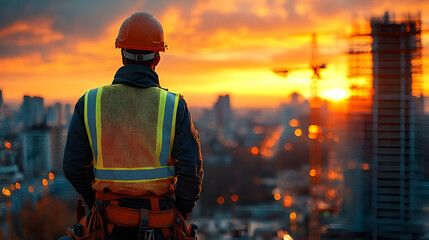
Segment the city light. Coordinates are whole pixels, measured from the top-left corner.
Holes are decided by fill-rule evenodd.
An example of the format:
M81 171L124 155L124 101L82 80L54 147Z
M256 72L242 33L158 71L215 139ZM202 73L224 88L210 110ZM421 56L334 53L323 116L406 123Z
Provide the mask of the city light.
M11 194L10 190L6 189L4 195L8 196L12 195Z
M299 125L299 121L296 119L292 119L289 121L289 125L292 127L298 127Z
M48 185L48 183L47 179L43 179L42 182L43 185L46 186Z
M293 239L287 231L283 230L281 230L277 231L277 233L278 239L289 240L293 240Z
M220 196L217 198L217 203L221 205L223 204L225 200L224 197Z
M7 188L3 188L2 190L2 194L5 195L6 189Z
M260 154L266 157L270 157L273 156L273 151L271 149L265 148L261 148L260 150Z
M367 163L363 163L362 166L362 170L366 171L369 170L369 164Z
M274 199L277 201L281 199L281 194L278 193L274 195Z
M308 132L311 133L317 134L317 133L321 132L321 130L319 126L317 125L310 125L308 128Z
M33 187L31 186L28 187L28 192L31 193L35 192L34 191Z
M312 132L308 133L308 138L311 139L316 139L317 137L317 133L310 133Z
M250 148L250 153L253 155L257 155L259 152L259 148L257 147L254 147Z
M302 130L300 129L296 129L294 133L295 135L299 137L300 136L302 135Z
M335 134L333 138L333 139L335 142L339 142L340 138L339 135Z
M287 234L283 236L283 240L293 240L293 238L288 234Z
M13 184L11 184L10 187L11 190L15 190L15 185Z
M51 171L51 173L49 173L49 179L53 180L54 179L54 175Z
M334 189L329 189L328 193L327 194L329 199L334 199L337 195L337 191Z
M231 197L231 201L236 202L239 200L239 196L237 194L233 194Z
M309 175L312 177L315 177L317 173L318 172L314 169L312 169L309 171Z
M288 208L292 206L293 202L293 198L289 195L286 195L284 198L283 202L283 206Z
M15 185L16 189L20 189L21 187L21 186L19 182L18 181Z
M291 221L294 220L296 220L296 213L295 212L291 212L289 216Z
M6 140L5 139L4 145L6 149L11 149L12 146L10 142Z

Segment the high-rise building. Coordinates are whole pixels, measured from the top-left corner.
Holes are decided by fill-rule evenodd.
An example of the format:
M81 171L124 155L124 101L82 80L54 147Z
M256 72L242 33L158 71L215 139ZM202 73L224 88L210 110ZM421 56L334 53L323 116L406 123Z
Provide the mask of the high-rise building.
M62 173L63 171L63 164L62 164L65 145L67 133L67 129L62 126L55 126L50 128L50 135L51 157L51 169L56 173Z
M50 132L47 128L43 128L39 129L26 130L21 133L22 151L22 165L25 177L35 177L39 176L43 173L47 173L51 171L52 166L51 157L51 139Z
M64 119L63 108L62 104L57 102L54 106L57 111L57 123L60 127L61 126L64 124Z
M69 104L65 104L64 113L64 123L67 127L68 126L71 120L72 116L72 106Z
M230 104L230 98L228 94L226 95L219 95L218 101L215 103L214 108L217 124L219 126L228 127L232 119L232 116Z
M368 148L370 159L367 160L371 169L370 176L370 222L372 239L416 239L423 234L422 223L420 216L422 213L419 190L423 184L419 166L423 160L417 152L416 132L418 128L416 121L416 112L423 112L416 110L417 99L413 94L414 83L413 79L416 54L421 47L420 42L420 19L409 19L399 22L390 19L387 12L383 18L371 18L371 36L373 40L372 48L373 68L373 89L371 122L368 130L369 136L365 139L370 140Z
M54 106L50 106L47 108L46 119L46 125L51 126L61 126L64 124L64 120L63 107L61 103L55 103L55 105Z
M41 97L31 97L27 95L25 95L23 99L23 102L21 106L21 111L22 119L25 128L29 128L37 126L42 126L45 122L44 101L45 100Z
M11 142L0 137L0 141L1 145L0 146L0 184L4 185L8 185L8 184L17 182L22 180L23 176L19 171L19 167L16 161L17 156L17 152L15 146L15 142Z
M2 91L0 88L0 110L1 110L3 103L3 98Z
M46 125L50 127L53 126L57 126L58 124L58 113L57 109L53 106L49 106L47 109L46 118Z

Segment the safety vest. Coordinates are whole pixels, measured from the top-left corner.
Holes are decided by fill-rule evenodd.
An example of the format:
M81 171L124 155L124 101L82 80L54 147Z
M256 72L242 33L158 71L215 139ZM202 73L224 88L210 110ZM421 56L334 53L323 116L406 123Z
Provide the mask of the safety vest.
M141 88L132 87L121 84L114 84L94 89L86 92L84 114L86 130L93 153L93 164L95 183L91 186L95 190L102 193L107 189L113 193L137 196L149 194L161 195L172 189L176 179L174 167L175 162L171 155L174 138L177 108L179 99L179 95L157 87Z

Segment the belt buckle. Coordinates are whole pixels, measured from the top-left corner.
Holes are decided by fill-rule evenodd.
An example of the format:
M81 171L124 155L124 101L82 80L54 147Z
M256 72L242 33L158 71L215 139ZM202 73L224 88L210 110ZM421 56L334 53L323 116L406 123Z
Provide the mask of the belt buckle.
M149 221L149 211L145 209L140 209L140 222L138 238L140 240L155 240L154 235L154 229L149 229L148 225Z
M138 239L141 240L155 240L154 235L154 229L150 229L142 227L140 227L139 230Z

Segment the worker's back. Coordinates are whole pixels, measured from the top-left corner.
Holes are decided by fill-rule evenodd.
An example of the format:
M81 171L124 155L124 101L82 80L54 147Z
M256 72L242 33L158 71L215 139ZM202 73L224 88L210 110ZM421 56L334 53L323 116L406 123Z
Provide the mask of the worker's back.
M175 174L174 169L174 161L171 156L172 146L174 137L178 99L178 95L157 87L142 88L132 87L121 84L115 84L88 91L85 97L85 121L95 159L94 163L95 181L92 187L98 192L102 193L106 191L118 194L124 194L132 196L139 196L148 194L163 195L173 188Z

